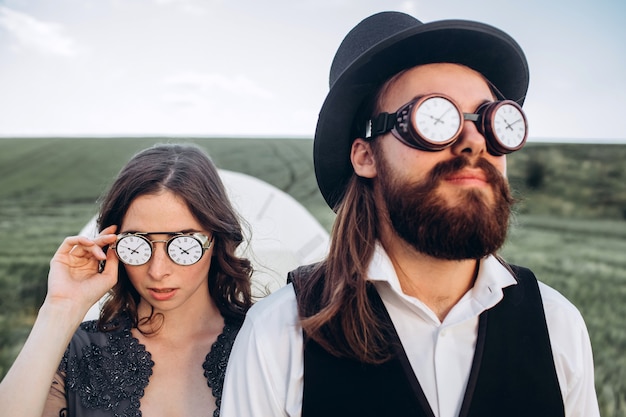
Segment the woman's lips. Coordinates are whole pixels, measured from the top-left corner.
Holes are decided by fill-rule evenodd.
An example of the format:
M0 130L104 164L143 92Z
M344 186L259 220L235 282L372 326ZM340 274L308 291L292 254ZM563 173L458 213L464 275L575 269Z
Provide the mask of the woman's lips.
M150 288L148 289L151 295L155 300L162 301L168 300L173 297L176 293L178 291L174 288Z

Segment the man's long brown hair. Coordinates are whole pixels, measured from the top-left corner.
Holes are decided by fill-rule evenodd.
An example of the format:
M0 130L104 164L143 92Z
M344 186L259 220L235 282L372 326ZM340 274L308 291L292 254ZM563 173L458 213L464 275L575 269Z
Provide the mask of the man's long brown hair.
M102 198L98 226L100 230L111 225L118 225L118 230L131 203L139 196L157 194L165 190L170 191L185 201L191 213L205 229L213 233L213 257L208 277L210 295L224 318L241 322L252 303L250 282L252 270L250 260L236 256L236 249L245 240L240 219L231 204L215 165L201 148L190 144L164 144L154 146L136 154L120 172L107 194ZM129 317L134 328L138 325L137 307L140 297L128 278L125 266L120 262L118 272L118 282L112 289L102 309L98 323L100 330L111 330L117 327L111 324L123 314Z
M353 174L349 181L333 227L329 253L326 259L317 266L310 277L300 281L297 296L302 319L301 323L306 336L314 340L330 353L339 357L346 357L367 363L380 363L386 361L391 354L384 336L383 326L376 317L368 299L367 290L369 284L365 278L369 262L373 254L379 233L378 218L371 180ZM322 288L321 294L317 293L317 288Z

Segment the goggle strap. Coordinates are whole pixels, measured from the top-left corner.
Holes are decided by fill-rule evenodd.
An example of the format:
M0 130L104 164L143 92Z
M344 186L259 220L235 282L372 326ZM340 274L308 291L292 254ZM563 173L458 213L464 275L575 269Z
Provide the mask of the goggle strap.
M480 114L474 113L463 113L463 116L464 120L468 120L471 121L476 122L479 120L480 116Z
M372 139L378 136L386 133L393 129L396 123L397 113L387 113L383 112L378 115L375 119L371 119L369 123L369 131L366 135L366 139Z

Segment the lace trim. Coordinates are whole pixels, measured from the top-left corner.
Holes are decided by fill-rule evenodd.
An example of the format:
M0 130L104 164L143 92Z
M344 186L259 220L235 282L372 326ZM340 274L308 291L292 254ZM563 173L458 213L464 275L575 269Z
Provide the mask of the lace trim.
M130 322L126 322L119 330L105 333L107 343L103 346L92 343L80 348L80 355L76 353L70 354L70 345L58 369L66 375L66 389L77 394L83 407L90 409L101 409L109 411L115 416L141 417L140 400L149 381L154 363L149 352L145 348L131 333ZM212 346L203 363L204 374L216 400L216 409L212 416L218 417L221 404L222 391L226 367L232 346L240 326L231 322L225 322L224 329ZM80 329L91 334L99 334L96 321L81 323Z
M204 375L207 379L208 386L212 389L212 393L216 400L216 409L213 414L213 417L219 417L219 413L221 406L221 400L226 368L235 338L239 330L240 326L225 321L224 329L212 346L210 351L207 355L203 365Z

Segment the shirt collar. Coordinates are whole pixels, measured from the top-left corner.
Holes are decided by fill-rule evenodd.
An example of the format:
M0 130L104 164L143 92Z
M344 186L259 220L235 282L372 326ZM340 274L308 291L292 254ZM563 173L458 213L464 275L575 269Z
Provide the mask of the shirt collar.
M472 300L482 306L482 308L489 308L498 303L503 297L503 289L511 285L517 284L517 281L507 267L503 265L495 256L490 255L480 260L478 276L473 287L465 296L470 296ZM403 297L407 297L402 291L399 280L392 263L380 242L377 242L373 256L368 267L368 280L378 282L387 282L394 291Z

